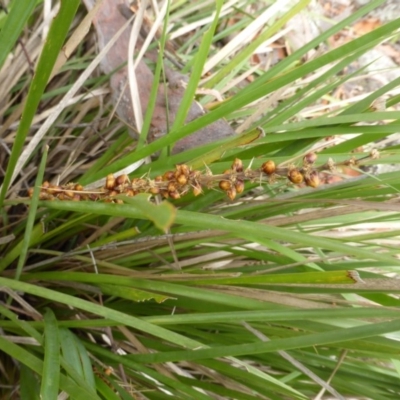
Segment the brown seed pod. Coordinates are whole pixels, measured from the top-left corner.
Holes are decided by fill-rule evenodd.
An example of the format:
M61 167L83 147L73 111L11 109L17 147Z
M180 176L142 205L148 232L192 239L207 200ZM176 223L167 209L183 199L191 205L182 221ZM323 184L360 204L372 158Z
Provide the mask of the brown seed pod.
M244 172L243 171L243 164L241 159L237 158L236 157L232 165L232 170L238 173Z
M175 173L174 171L168 171L163 174L163 181L170 181L174 179Z
M317 188L320 184L321 182L318 171L313 170L308 174L304 176L304 178L306 185L313 188Z
M31 198L32 198L34 190L34 188L29 188L27 192L28 192L28 196ZM40 192L40 196L42 193L46 193L44 192Z
M161 196L166 199L169 198L169 194L167 190L161 190L160 193Z
M113 174L108 174L110 175L107 175L105 184L105 188L109 190L113 190L116 184L116 180Z
M71 200L76 201L80 201L81 200L81 196L79 194L75 193L73 199Z
M168 192L170 198L175 199L179 199L181 197L178 191L170 191L172 192Z
M289 180L293 183L296 184L300 184L302 183L304 179L303 175L298 169L294 168L290 169L289 168L288 176Z
M275 161L269 160L262 164L261 169L265 174L270 175L274 173L275 173L276 169Z
M84 191L84 187L83 186L79 184L75 184L74 186L74 190L79 191Z
M219 183L219 185L220 189L226 191L231 189L232 187L232 182L228 180L221 180Z
M116 179L116 185L119 186L123 185L129 182L129 178L127 174L123 174L119 176Z
M235 188L234 186L232 187L228 190L226 192L227 195L231 201L235 199L237 193Z
M245 186L243 180L239 179L237 179L234 186L236 190L237 194L241 194L244 190Z
M308 165L313 164L314 164L317 159L317 154L313 152L306 154L303 159L304 164Z

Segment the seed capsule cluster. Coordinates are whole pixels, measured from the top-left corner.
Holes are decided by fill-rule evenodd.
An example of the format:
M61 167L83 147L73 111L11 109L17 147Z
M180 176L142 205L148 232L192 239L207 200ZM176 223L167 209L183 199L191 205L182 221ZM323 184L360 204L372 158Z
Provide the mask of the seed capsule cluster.
M240 159L236 158L233 163L230 170L225 170L224 175L228 177L228 179L223 179L219 181L219 188L224 191L225 191L230 200L234 200L237 194L241 194L244 190L245 186L244 187L244 182L245 174L243 170L243 164Z
M231 201L244 191L245 181L256 182L265 182L272 183L279 179L287 179L295 185L305 185L316 189L321 184L320 171L325 170L334 171L336 167L332 159L318 168L314 166L317 156L314 152L304 155L302 168L291 165L287 167L277 167L272 159L263 163L259 169L244 169L242 161L236 157L229 169L222 174L213 174L208 168L206 172L192 170L187 164L177 164L174 170L167 171L162 175L157 176L153 179L148 177L130 179L126 174L116 177L111 174L107 176L103 187L93 191L85 190L80 184L70 183L63 185L53 185L48 182L42 184L40 194L40 200L67 200L78 201L85 200L121 203L122 200L115 197L122 195L131 197L141 193L147 193L153 195L159 195L163 198L178 199L190 192L197 196L202 193L204 189L218 188L224 192ZM351 164L356 166L359 160L351 159ZM32 187L28 192L29 196L33 195ZM364 158L376 158L376 154ZM343 165L349 165L349 161L345 161Z

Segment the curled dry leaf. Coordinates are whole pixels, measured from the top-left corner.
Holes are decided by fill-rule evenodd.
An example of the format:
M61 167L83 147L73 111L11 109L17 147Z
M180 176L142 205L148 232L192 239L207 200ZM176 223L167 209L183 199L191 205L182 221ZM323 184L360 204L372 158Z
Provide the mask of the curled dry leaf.
M179 82L187 80L184 75L165 66L165 70L169 85L160 84L157 96L156 104L151 123L149 138L150 142L167 133L167 126L173 122L185 90ZM102 4L93 21L97 36L98 50L101 51L109 41L127 21L121 10L128 7L129 3L124 0L103 0ZM117 113L121 119L129 125L134 125L134 117L128 82L127 67L122 67L110 77L110 84ZM220 120L179 141L174 148L174 154L200 145L208 143L233 135L234 131L225 121ZM109 74L127 61L130 31L129 26L121 35L115 44L102 60L101 67L104 73ZM135 71L137 77L141 108L145 114L154 77L152 72L143 60L138 63ZM193 120L204 114L203 108L197 103L193 102L189 111L186 122ZM94 6L96 0L84 0L87 9L91 10ZM155 61L157 55L153 52L147 52L145 56ZM138 48L143 45L143 38L139 37L136 46Z

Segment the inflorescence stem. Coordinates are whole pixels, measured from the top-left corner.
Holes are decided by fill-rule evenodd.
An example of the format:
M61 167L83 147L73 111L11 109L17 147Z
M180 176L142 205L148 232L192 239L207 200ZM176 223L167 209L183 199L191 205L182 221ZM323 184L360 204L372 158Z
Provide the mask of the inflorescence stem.
M310 187L317 188L321 183L320 171L326 171L335 172L336 164L330 159L327 163L317 167L314 165L317 158L316 153L310 153L303 157L303 166L299 168L293 165L286 167L277 167L272 159L263 163L259 169L244 169L242 161L236 157L230 169L221 174L214 174L207 168L206 173L198 170L193 170L185 164L177 164L174 170L168 171L161 175L154 178L135 178L131 179L125 174L116 177L111 174L107 176L104 187L94 190L87 190L80 184L70 183L63 185L53 185L46 181L41 187L40 199L45 200L102 201L120 203L124 201L115 197L119 195L134 196L140 193L148 193L152 195L159 195L164 198L178 199L191 192L196 196L202 193L204 189L211 189L216 187L225 192L231 200L244 191L244 185L245 181L256 182L264 182L273 183L280 179L287 179L294 184L299 185L303 184ZM359 159L351 158L340 165L353 166L359 166L361 161L379 158L378 151L374 151L369 155ZM33 194L32 187L29 191L30 198Z

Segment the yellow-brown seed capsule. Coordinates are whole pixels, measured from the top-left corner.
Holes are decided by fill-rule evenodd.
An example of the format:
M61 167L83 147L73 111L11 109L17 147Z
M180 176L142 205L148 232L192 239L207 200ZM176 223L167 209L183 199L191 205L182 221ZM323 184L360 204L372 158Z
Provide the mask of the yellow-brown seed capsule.
M60 193L62 189L60 188L62 187L55 185L51 185L51 183L47 189L47 193L52 194L56 194Z
M241 179L237 179L234 186L236 190L237 194L241 194L244 190L245 186L244 187L244 183Z
M64 193L65 196L69 198L73 198L74 196L74 192L69 190L65 190Z
M185 185L188 181L187 175L186 177L185 174L181 174L177 176L176 177L176 181L181 185Z
M221 180L219 183L219 185L220 189L226 191L231 189L232 187L232 182L228 180Z
M200 184L198 183L197 183L193 185L193 193L195 197L196 195L196 197L202 193L202 188Z
M116 184L116 180L113 174L108 174L110 175L107 175L105 184L105 188L109 190L113 190Z
M178 177L180 175L185 175L187 178L189 175L190 171L189 167L185 164L179 164L177 165L176 166L175 177Z
M123 174L119 176L116 179L116 185L118 186L126 184L128 181L129 183L129 178L127 174Z
M34 190L34 188L29 188L28 191L28 195L31 199L32 198Z
M74 190L79 191L84 191L84 187L83 186L79 184L75 184L74 189Z
M270 175L274 173L275 173L276 169L275 161L269 160L262 164L261 169L265 174Z
M160 193L160 189L158 187L154 186L150 188L149 192L154 195L155 195Z
M175 182L169 182L167 188L167 189L169 193L171 192L175 192L177 190Z
M45 192L41 192L39 195L39 199L42 200L54 200L54 196Z
M236 196L236 192L237 194L235 187L233 186L232 188L226 191L226 193L230 200L234 200Z
M313 170L307 175L304 178L306 185L313 188L317 188L320 184L321 182L318 171Z
M304 179L303 175L298 169L294 168L291 168L288 173L288 177L291 182L295 184L300 184L302 183Z
M238 173L244 172L243 171L243 164L241 159L237 158L236 157L232 165L232 170L237 172Z

